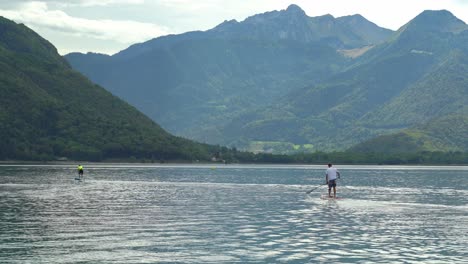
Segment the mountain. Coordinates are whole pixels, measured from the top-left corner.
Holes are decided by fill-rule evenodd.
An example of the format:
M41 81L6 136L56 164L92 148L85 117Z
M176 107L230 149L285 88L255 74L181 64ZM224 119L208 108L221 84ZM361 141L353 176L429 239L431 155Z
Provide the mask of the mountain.
M112 56L92 54L70 54L66 57L73 67L147 114L171 132L201 141L233 146L253 151L279 152L326 151L343 150L376 137L407 131L425 123L429 128L432 122L446 116L462 117L468 111L467 46L468 26L446 10L423 12L395 32L380 28L359 15L336 18L331 16L309 17L297 5L291 5L288 9L255 15L241 22L227 21L208 31L166 36L132 46ZM453 149L449 141L438 140L437 146L443 149ZM433 134L442 130L427 132L433 138L444 138Z
M328 15L316 17L308 17L299 6L292 4L286 10L269 12L252 16L240 23L234 20L226 21L208 32L216 37L222 37L230 39L258 39L274 41L283 40L291 40L303 43L319 43L336 48L354 48L381 43L393 32L377 26L360 15L347 16L338 18Z
M468 80L466 74L468 67L467 25L446 11L425 11L400 29L385 42L372 48L344 70L332 76L318 84L295 90L266 108L238 116L226 128L224 133L229 136L228 140L239 140L233 144L245 144L246 148L251 148L253 141L258 149L258 143L263 141L263 150L275 147L281 149L301 146L307 146L307 150L341 150L380 135L389 134L451 114L468 114Z
M168 160L188 160L197 159L210 160L212 152L219 149L204 145L170 135L158 125L129 105L93 83L70 67L66 60L59 55L53 45L25 26L0 17L0 139L0 160L47 160L61 158L84 160L125 159L132 157L139 159Z
M65 56L73 67L114 94L125 100L175 134L205 142L229 144L223 128L242 113L253 112L265 108L292 91L315 84L320 83L349 66L353 59L342 55L346 50L363 48L380 43L389 37L392 31L381 28L358 15L340 18L329 16L310 18L297 5L292 5L285 10L269 12L250 17L241 22L227 21L208 31L165 36L132 46L112 56L73 53Z

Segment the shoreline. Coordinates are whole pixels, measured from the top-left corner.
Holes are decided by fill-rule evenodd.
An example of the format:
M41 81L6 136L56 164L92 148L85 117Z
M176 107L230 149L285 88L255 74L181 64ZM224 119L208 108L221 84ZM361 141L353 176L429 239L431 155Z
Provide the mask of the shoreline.
M210 168L214 169L219 168L258 168L299 169L321 169L326 167L326 164L303 164L261 163L229 163L231 164L202 162L198 163L181 162L165 163L148 163L126 162L74 162L70 161L56 162L41 162L19 161L0 161L0 167L6 167L10 166L14 167L18 167L22 166L27 167L43 167L50 166L67 167L69 166L73 168L79 164L89 168L104 168L108 167L131 168L144 168L177 167ZM365 170L368 169L430 169L446 169L468 170L468 164L383 164L344 164L336 163L335 165L341 169Z

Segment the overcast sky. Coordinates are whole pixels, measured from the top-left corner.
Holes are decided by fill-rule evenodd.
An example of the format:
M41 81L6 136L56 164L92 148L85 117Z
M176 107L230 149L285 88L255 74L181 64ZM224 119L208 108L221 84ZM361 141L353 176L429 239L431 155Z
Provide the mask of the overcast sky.
M169 34L176 34L194 30L207 30L226 20L234 19L241 21L249 16L269 11L286 9L290 4L297 4L310 16L316 16L330 14L336 17L355 14L360 14L380 26L395 30L425 10L435 10L446 9L462 20L468 23L468 0L296 0L139 0L70 0L66 1L54 0L0 0L0 15L26 25L54 44L61 54L77 51L82 52L95 52L113 54L135 43L143 42L156 37Z

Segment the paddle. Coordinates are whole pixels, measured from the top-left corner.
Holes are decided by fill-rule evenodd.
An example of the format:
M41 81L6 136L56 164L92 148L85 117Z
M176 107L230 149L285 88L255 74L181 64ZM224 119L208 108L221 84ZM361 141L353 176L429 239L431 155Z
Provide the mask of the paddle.
M321 184L312 189L306 192L306 194L309 194L315 190L323 185L324 184Z

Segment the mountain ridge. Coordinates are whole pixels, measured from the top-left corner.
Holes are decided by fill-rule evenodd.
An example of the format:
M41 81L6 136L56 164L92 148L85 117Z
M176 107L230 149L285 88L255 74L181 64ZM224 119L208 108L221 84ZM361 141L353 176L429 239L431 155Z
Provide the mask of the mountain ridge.
M377 26L360 15L355 15L336 18L330 15L314 17L308 17L304 11L297 5L291 5L285 10L267 12L251 16L240 22L233 20L224 22L207 32L222 33L226 33L225 37L233 37L256 38L261 37L265 39L271 38L275 40L282 39L290 39L303 42L322 42L329 45L333 45L337 48L354 48L366 45L381 43L392 31ZM362 33L362 28L366 28L366 33Z
M449 32L456 33L467 29L467 26L465 22L455 17L452 13L447 10L425 10L420 14L413 19L407 24L406 24L399 30L408 30L415 31L415 29L418 31L432 31Z

